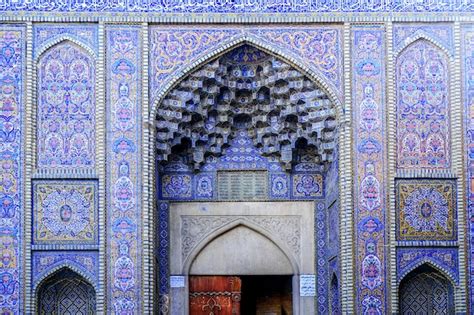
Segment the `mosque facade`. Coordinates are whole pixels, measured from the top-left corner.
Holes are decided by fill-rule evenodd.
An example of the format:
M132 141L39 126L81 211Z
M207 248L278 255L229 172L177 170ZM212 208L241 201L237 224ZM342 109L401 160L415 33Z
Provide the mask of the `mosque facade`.
M222 314L474 314L474 69L474 3L469 0L298 0L5 0L0 2L0 308L3 314Z

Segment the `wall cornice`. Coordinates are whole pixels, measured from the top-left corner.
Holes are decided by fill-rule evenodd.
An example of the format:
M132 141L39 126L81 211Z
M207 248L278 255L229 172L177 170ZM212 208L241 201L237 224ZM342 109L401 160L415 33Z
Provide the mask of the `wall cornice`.
M473 12L400 12L322 12L285 13L161 13L115 12L47 12L37 11L33 12L17 11L1 11L0 21L7 22L21 22L25 21L38 22L89 22L122 23L191 24L207 24L211 23L228 24L246 24L279 23L305 24L310 23L343 23L406 22L468 22L474 20Z

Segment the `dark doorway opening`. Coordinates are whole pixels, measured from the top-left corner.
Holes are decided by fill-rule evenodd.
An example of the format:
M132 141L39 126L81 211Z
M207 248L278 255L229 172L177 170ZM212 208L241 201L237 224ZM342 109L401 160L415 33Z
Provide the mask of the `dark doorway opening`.
M289 276L241 276L242 282L241 305L241 314L246 314L250 315L254 314L259 315L265 315L269 314L280 315L292 315L292 276L288 275Z

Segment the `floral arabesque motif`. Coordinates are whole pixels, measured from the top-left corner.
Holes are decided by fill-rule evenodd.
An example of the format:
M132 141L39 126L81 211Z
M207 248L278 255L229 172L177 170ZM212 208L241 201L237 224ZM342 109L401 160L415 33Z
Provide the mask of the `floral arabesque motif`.
M355 123L353 132L355 145L354 154L355 171L354 178L354 202L357 206L354 211L355 229L355 260L357 273L355 278L357 314L386 314L386 300L385 281L386 277L385 260L385 237L383 228L385 221L385 177L386 171L385 158L386 154L384 142L385 136L383 127L385 123L384 102L385 75L384 60L384 28L375 26L359 26L352 29L352 53L353 57L352 66L353 79L352 84L354 108L353 119Z
M447 49L452 53L454 49L454 43L453 38L454 38L452 25L448 24L438 23L432 23L428 24L424 23L396 23L393 28L393 40L395 52L404 46L406 41L413 38L428 37L433 39L440 43Z
M203 29L199 30L193 29L177 29L171 30L157 27L150 30L150 39L151 43L150 48L150 65L152 72L150 85L152 88L152 95L160 89L170 78L172 74L180 68L192 61L199 55L207 51L213 50L218 44L232 36L240 32L237 30L215 30Z
M241 13L273 13L277 14L310 12L329 13L336 13L345 12L350 14L360 12L374 13L379 12L401 12L405 13L414 12L472 12L473 4L468 1L451 1L441 0L419 1L407 0L403 1L397 0L374 1L360 0L330 0L318 1L302 0L298 1L268 0L253 1L249 0L225 0L218 1L214 0L162 1L122 1L112 0L90 1L65 0L57 1L26 0L17 0L13 1L4 1L0 3L0 11L31 11L54 12L85 12L89 14L93 12L113 13L120 12L159 13L230 13L234 14Z
M81 270L84 274L88 275L93 279L96 286L98 285L98 270L99 272L98 256L98 252L78 251L71 252L61 251L42 251L38 252L34 252L32 257L33 283L37 283L41 279L54 268L63 265L72 265Z
M323 196L323 178L321 174L294 174L293 177L293 197L299 198L306 197L319 197Z
M23 99L25 47L25 40L26 32L23 26L3 24L0 28L0 162L0 249L1 253L0 266L0 307L3 313L20 314L23 307L22 297L24 292L22 288L24 271L22 262L23 242L23 226L24 222L23 211L23 182L22 178L23 170L23 112L24 104Z
M59 38L62 37L72 38L77 41L80 42L94 50L97 55L98 43L98 24L88 24L84 23L67 25L62 23L39 23L33 25L34 48L34 58L37 58L39 53L41 53L43 48Z
M471 201L467 203L468 209L468 215L466 216L467 224L467 229L469 232L468 240L469 248L468 252L470 258L467 259L469 266L470 281L473 283L474 277L474 202L472 202L474 199L474 80L471 79L474 78L474 24L469 25L465 25L462 30L462 56L464 56L462 78L463 76L464 92L463 94L465 107L464 114L466 118L464 126L466 127L465 134L467 152L465 152L466 156L466 162L467 176L466 180L467 192L466 199ZM469 296L474 302L474 289L471 287Z
M281 47L292 54L296 54L306 62L309 67L314 69L317 73L321 73L324 78L336 89L342 94L341 86L342 69L341 62L341 39L340 29L334 28L321 28L316 29L298 28L292 28L276 30L261 29L249 32L263 38L273 44Z
M107 248L109 259L107 289L108 304L113 312L119 314L134 314L141 313L141 255L139 251L141 244L140 225L142 212L141 207L141 160L140 140L142 135L141 120L141 66L142 60L141 51L141 33L139 27L125 26L110 26L106 31L107 47L107 122L108 155L107 160L109 208L108 212L108 244Z
M94 166L95 140L95 72L94 59L82 48L70 42L66 41L51 48L42 55L38 64L38 167L66 167L73 168Z
M397 184L398 231L399 240L455 240L456 236L455 217L456 213L454 200L455 196L454 181L421 181L399 180Z
M448 230L448 203L444 197L437 191L432 188L420 188L412 193L406 200L406 206L404 210L407 223L417 230L424 232L430 231L431 232L436 230L437 226L439 226L445 230Z
M405 49L399 56L396 63L397 107L397 128L398 150L397 167L404 169L445 168L450 167L449 105L449 71L447 58L442 51L426 40L418 40Z
M34 184L34 243L46 243L57 242L66 243L70 242L79 243L94 243L98 240L96 231L97 227L96 216L97 212L96 191L96 182L86 182L74 181L67 183L59 181L39 181Z

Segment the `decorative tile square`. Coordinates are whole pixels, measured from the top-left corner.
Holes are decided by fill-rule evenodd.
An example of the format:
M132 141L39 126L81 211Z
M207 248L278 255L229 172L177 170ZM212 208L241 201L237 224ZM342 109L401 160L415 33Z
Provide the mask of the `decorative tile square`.
M33 241L37 244L57 243L66 244L72 243L89 244L98 242L97 225L98 202L97 189L97 181L75 180L42 180L34 182L33 215Z
M292 180L292 194L294 198L301 198L308 199L322 197L323 195L323 176L320 174L294 174Z
M188 199L192 198L192 178L190 174L166 174L161 176L161 190L162 198L171 200Z
M199 174L194 177L195 193L196 200L197 199L213 199L215 196L215 177L213 173L202 173L204 174Z
M456 240L456 189L454 180L399 180L396 185L397 217L397 234L398 240Z
M283 199L289 199L290 197L290 175L285 173L270 173L270 182L271 186L270 193L270 198Z

